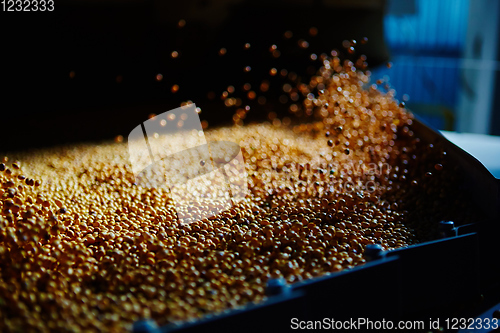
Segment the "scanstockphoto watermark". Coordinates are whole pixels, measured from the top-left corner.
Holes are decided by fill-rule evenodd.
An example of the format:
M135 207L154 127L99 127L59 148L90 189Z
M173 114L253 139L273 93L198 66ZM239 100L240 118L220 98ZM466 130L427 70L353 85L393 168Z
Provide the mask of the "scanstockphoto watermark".
M240 146L236 143L224 141L207 142L195 104L189 104L156 116L133 129L128 138L128 147L131 164L138 185L148 188L162 188L168 190L174 203L179 223L185 224L209 218L229 209L235 204L243 200L248 193L246 168Z
M348 330L375 331L386 331L390 330L403 331L412 331L435 330L439 331L458 330L472 331L477 330L484 331L497 330L500 326L499 319L493 318L430 318L427 320L404 320L394 321L385 319L375 320L368 318L361 317L359 318L351 318L347 320L340 320L332 318L324 318L321 320L301 320L298 318L292 318L290 322L290 328L293 330L337 330L344 331Z
M245 164L240 146L236 143L225 141L207 142L195 104L190 104L160 114L135 127L128 136L128 147L131 164L138 185L148 188L162 188L168 190L175 205L178 221L185 224L209 218L228 210L234 205L243 200L249 192L247 184L247 171L251 166ZM376 178L389 173L392 167L386 163L370 163L364 164L351 162L337 163L329 151L325 150L317 152L322 159L312 160L304 164L287 163L279 168L268 161L270 169L284 174L283 180L298 191L312 195L325 191L351 193L375 192L380 189L380 184L376 182ZM323 175L317 179L317 174Z
M331 160L327 162L324 161L329 152L325 151L318 154L323 157L323 161L316 159L306 163L287 163L280 167L271 164L267 166L274 172L282 173L281 181L285 184L295 187L295 191L311 194L317 194L322 192L353 193L371 193L386 189L377 179L384 175L390 175L392 168L388 163L356 163L352 160L341 162Z
M321 320L301 320L298 318L291 318L290 327L293 330L341 330L339 331L354 330L371 331L375 330L379 331L398 330L405 330L416 331L425 329L426 323L422 320L417 320L399 321L395 322L390 320L383 319L379 320L372 320L368 318L351 318L348 320L337 320L333 318L324 318Z

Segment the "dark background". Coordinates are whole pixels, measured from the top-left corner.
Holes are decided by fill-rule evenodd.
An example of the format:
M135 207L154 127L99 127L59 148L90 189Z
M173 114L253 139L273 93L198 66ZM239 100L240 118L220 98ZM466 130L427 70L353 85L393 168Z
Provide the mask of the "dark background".
M158 114L179 106L181 102L191 100L202 108L201 118L207 120L211 126L230 124L235 108L225 107L220 95L230 84L236 88L233 96L242 98L242 106L251 105L251 111L245 121L262 120L270 110L285 116L289 104L278 102L282 85L290 80L285 77L268 75L271 67L295 72L304 82L320 65L320 61L310 60L311 52L319 55L341 47L343 40L369 38L368 44L357 47L357 55L367 54L370 65L379 65L389 59L383 36L384 1L359 1L353 6L344 1L324 3L320 1L229 1L192 0L173 3L158 0L138 1L56 1L53 12L1 12L0 117L0 151L9 151L85 141L99 141L121 135L126 138L129 132L152 113ZM257 95L267 97L265 106L247 98L242 86L249 82ZM261 80L270 80L270 89L265 93L258 91ZM268 49L274 43L282 54L275 59ZM305 49L297 46L301 38L311 45ZM293 37L286 39L283 33L288 30L293 32ZM313 37L309 32L311 27L317 28L318 34ZM223 46L228 53L222 57L218 53ZM173 94L171 88L175 83L181 88ZM170 56L173 50L180 52L177 58ZM185 27L179 27L179 20L185 20ZM244 72L245 66L251 66L251 72ZM251 44L250 50L244 48L245 42ZM163 80L156 80L157 74L162 74Z

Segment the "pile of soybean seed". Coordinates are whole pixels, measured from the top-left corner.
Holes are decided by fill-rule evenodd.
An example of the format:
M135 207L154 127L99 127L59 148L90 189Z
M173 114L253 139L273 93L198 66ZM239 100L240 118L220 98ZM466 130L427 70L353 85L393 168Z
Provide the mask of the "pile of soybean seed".
M131 169L125 143L68 146L11 155L0 163L0 331L126 331L138 319L152 318L160 324L197 319L206 315L265 300L265 286L268 279L281 277L291 284L365 264L364 249L367 244L380 244L386 250L408 246L429 238L437 221L454 218L456 204L463 204L456 190L457 171L447 160L446 151L425 143L412 130L413 116L394 99L393 92L384 92L369 84L369 77L350 62L342 63L334 56L300 91L305 97L304 110L316 120L289 126L268 123L212 129L206 132L210 140L232 141L241 145L248 175L249 195L230 209L210 218L185 225L178 222L174 203L166 190L138 186Z

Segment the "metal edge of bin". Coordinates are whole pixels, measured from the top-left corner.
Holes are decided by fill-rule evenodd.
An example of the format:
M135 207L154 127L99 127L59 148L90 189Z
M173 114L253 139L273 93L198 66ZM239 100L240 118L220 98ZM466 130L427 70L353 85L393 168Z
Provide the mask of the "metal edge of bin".
M281 331L290 330L290 320L294 317L304 320L320 320L324 318L347 319L353 317L365 316L374 320L378 318L391 319L425 317L436 313L442 308L459 302L466 301L479 294L498 280L498 269L491 264L498 255L493 250L492 241L498 237L500 226L500 180L494 178L478 160L423 123L418 118L414 120L414 129L425 142L443 146L453 161L459 165L468 175L465 189L471 193L471 199L485 214L486 218L476 223L459 227L455 236L443 239L429 241L404 248L386 252L386 256L352 269L299 282L291 286L291 294L274 296L259 304L251 304L240 309L230 310L221 315L209 315L205 318L194 322L185 322L178 325L168 325L160 328L160 332L192 332L216 329L220 330L236 328L240 331Z
M177 324L169 324L162 327L156 332L168 333L173 332L184 333L204 331L212 332L216 331L223 332L235 330L239 332L249 332L254 333L260 330L280 332L289 325L291 318L300 318L302 314L307 311L304 300L304 292L289 289L288 292L283 292L279 294L268 297L264 302L248 304L241 308L227 311L219 314L208 315L204 318L194 322L185 322Z
M414 120L414 131L418 133L425 141L439 145L445 148L451 160L463 170L467 176L464 180L462 190L468 193L470 199L481 211L484 216L482 220L475 221L474 230L477 231L479 239L478 247L480 264L480 281L482 290L488 289L491 286L497 284L500 279L500 267L495 265L500 251L491 244L495 244L500 233L500 180L495 178L486 168L483 164L471 155L445 138L443 135L435 131L417 119Z

